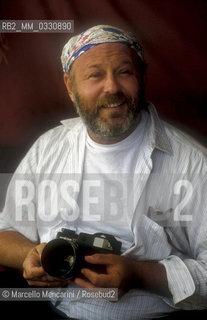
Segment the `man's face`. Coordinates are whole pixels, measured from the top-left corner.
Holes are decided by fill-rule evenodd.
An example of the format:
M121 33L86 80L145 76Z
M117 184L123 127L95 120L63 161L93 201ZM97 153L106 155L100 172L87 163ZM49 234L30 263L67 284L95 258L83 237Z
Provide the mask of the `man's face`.
M119 43L106 43L94 47L83 54L73 63L72 70L73 79L70 87L69 94L76 107L77 111L85 123L90 133L102 137L114 138L123 136L133 128L137 122L140 110L139 101L141 91L140 82L140 76L135 52L127 46ZM67 86L69 82L65 81Z

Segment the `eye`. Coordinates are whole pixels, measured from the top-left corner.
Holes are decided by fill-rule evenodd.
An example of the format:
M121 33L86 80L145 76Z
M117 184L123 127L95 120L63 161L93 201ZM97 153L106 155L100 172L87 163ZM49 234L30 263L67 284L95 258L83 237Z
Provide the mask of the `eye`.
M122 71L121 69L119 73L123 75L129 75L133 74L132 70L130 69L123 69Z
M95 72L95 73L90 74L89 77L90 78L99 78L103 75L99 72Z

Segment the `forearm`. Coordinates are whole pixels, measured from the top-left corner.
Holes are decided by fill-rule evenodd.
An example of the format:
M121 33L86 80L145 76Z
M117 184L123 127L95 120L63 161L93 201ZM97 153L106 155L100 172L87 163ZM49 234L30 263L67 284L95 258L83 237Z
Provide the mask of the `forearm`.
M0 265L11 268L17 269L21 271L22 271L22 265L24 260L28 253L32 248L36 246L36 244L32 242L19 233L18 232L10 231L4 231L0 233Z

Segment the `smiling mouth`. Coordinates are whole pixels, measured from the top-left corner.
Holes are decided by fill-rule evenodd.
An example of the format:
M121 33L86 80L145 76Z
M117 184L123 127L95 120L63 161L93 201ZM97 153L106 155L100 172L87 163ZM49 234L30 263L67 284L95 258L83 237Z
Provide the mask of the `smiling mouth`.
M106 105L102 105L101 108L115 108L119 107L125 103L125 101L123 101L121 102L108 104Z

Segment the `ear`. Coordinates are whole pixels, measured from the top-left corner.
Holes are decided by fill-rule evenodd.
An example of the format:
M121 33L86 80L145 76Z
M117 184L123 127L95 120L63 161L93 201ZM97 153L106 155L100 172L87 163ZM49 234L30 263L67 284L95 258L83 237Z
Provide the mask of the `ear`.
M68 73L64 73L63 78L64 78L64 82L66 87L71 100L74 102L73 86L72 81L70 78L69 74Z

